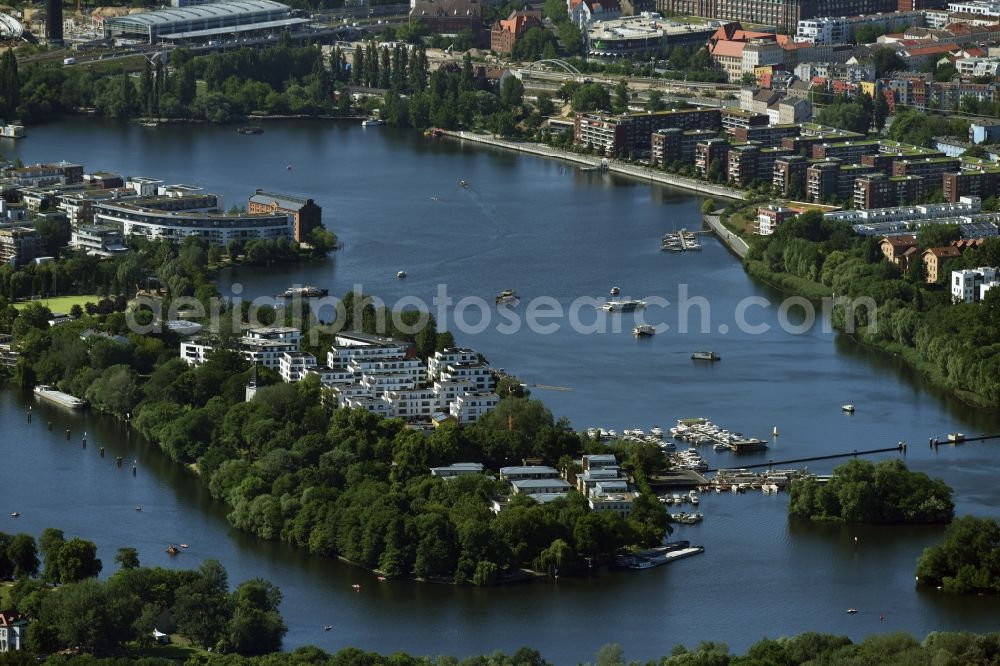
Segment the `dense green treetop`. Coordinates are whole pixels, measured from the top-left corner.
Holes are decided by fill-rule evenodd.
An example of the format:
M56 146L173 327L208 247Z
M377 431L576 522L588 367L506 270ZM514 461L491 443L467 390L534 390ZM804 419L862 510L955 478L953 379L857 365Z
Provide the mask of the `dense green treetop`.
M933 479L922 473L909 471L901 460L892 459L873 464L867 461L853 460L836 468L829 482L821 483L811 476L795 481L789 489L789 516L818 520L836 520L858 523L947 523L955 516L951 489L942 481Z

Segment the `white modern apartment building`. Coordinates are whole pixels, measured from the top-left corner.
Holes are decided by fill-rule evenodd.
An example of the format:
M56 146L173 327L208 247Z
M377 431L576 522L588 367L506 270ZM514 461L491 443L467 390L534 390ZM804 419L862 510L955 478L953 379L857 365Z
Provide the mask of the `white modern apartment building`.
M297 329L271 327L273 328L249 329L232 348L238 352L250 363L267 367L280 372L283 354L300 352L300 342L301 332ZM180 357L190 365L199 365L205 362L215 348L215 342L202 337L180 343Z
M433 356L428 359L428 379L433 380L437 379L444 368L449 364L462 363L474 363L479 361L479 354L473 350L464 348L451 348L443 351L436 352Z
M490 392L477 392L475 393L467 393L456 397L454 401L450 403L449 410L450 414L462 424L474 422L482 416L494 410L499 403L500 398L497 394Z
M495 387L495 380L490 367L487 363L476 360L472 362L459 362L449 364L440 371L439 376L442 381L469 381L477 392L491 392Z
M999 285L997 268L987 267L972 269L952 271L951 280L951 288L952 298L954 302L976 303L982 300L988 290Z
M969 15L976 15L988 17L1000 17L1000 2L992 1L973 0L966 2L952 2L948 3L948 12Z
M71 233L70 248L87 253L88 255L102 257L111 257L123 253L127 253L129 249L125 246L123 236L118 230L108 227L80 226L74 228Z
M316 359L313 355L306 352L296 351L283 352L279 362L279 373L285 383L302 381L306 377L307 373L317 367Z
M853 41L855 29L864 26L871 26L889 29L908 27L923 27L925 19L923 11L903 11L899 12L874 14L849 17L837 16L822 17L800 20L797 25L795 42L810 42L818 44L845 44Z
M363 408L381 415L429 423L435 415L449 415L461 423L470 423L495 408L500 398L491 392L495 382L489 366L472 349L454 349L438 352L425 364L411 355L412 345L387 338L361 333L350 332L338 334L327 356L329 368L321 372L321 383L330 387L340 407Z
M824 214L824 218L854 225L899 222L910 222L948 217L959 217L979 214L982 210L980 197L974 196L963 196L956 202L869 209L856 209L835 211Z
M116 227L125 234L145 237L151 239L165 239L177 243L188 237L197 237L219 246L226 246L232 241L243 243L252 240L276 240L280 238L293 239L293 225L291 217L286 214L251 214L245 213L231 214L218 211L215 207L219 203L208 204L209 195L183 196L164 195L130 200L126 202L101 202L95 206L94 219L96 224ZM205 205L213 206L206 210Z

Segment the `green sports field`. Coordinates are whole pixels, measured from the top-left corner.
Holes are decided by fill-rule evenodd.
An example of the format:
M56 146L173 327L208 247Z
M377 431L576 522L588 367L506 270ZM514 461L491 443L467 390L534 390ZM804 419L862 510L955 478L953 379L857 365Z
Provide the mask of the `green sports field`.
M80 295L48 298L44 299L39 299L30 302L39 303L49 308L52 312L57 313L69 314L70 310L74 304L78 304L82 307L88 302L98 303L102 298L94 294L89 295ZM21 309L27 306L29 302L19 302L14 304L15 308Z

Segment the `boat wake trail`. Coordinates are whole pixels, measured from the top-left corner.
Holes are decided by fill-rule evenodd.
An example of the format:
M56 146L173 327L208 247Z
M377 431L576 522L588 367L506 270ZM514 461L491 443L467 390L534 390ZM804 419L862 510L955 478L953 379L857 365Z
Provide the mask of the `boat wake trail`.
M463 188L468 195L480 210L494 233L493 239L496 240L503 234L503 227L495 211L495 206L488 204L484 198L470 186L468 185Z

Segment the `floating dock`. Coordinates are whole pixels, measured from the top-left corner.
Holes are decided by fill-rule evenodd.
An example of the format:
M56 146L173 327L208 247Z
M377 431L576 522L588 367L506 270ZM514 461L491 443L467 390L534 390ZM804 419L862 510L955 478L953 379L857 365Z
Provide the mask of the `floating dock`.
M663 236L661 243L661 251L680 252L702 250L701 246L693 232L683 229L675 233L668 233Z

